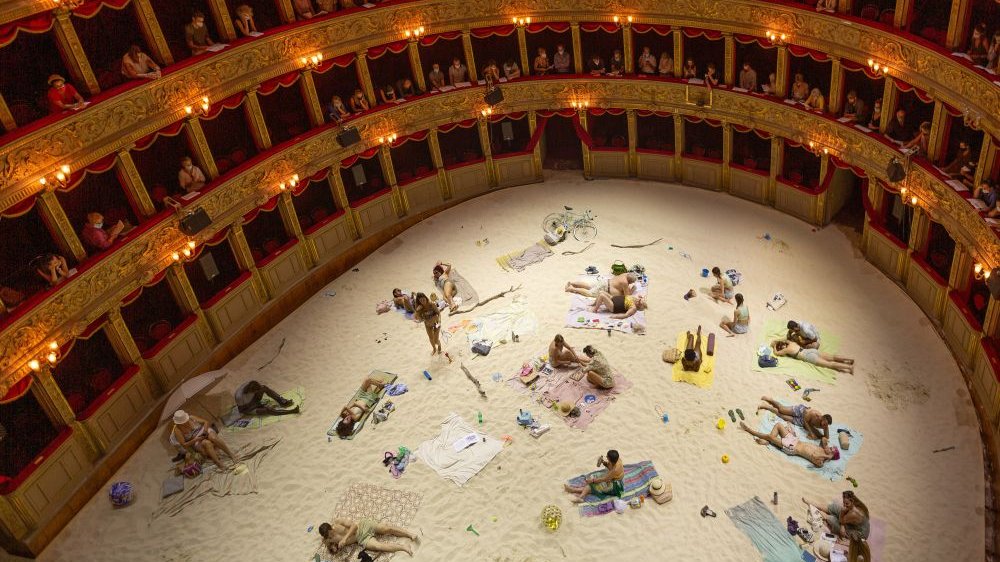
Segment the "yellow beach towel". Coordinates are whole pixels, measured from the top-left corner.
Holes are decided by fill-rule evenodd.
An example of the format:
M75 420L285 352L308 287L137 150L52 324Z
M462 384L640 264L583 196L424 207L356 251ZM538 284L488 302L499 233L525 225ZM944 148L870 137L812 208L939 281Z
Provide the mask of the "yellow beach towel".
M701 388L710 389L713 383L714 377L713 371L715 357L707 355L707 342L708 338L707 334L703 334L701 347L702 363L699 372L689 372L683 370L682 362L679 360L673 364L673 382L686 382L697 386ZM682 350L686 349L687 339L687 332L681 332L678 336L676 345L677 349Z

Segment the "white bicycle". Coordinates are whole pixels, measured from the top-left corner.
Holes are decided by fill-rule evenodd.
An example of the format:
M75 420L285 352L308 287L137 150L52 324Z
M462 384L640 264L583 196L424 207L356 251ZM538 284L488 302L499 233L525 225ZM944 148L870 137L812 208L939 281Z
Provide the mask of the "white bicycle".
M544 232L560 236L566 233L572 234L575 239L582 242L588 242L596 237L597 229L595 219L590 210L580 213L576 212L570 207L564 207L564 211L547 215L543 221L542 226Z

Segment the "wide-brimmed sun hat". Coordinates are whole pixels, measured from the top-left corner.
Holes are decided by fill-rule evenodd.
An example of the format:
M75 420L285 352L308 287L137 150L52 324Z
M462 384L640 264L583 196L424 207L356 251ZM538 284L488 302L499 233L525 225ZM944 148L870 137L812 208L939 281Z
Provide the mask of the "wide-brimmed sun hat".
M831 544L830 542L824 540L820 540L813 548L813 553L817 559L827 562L830 560Z
M665 484L660 477L654 477L649 484L649 492L654 501L659 504L666 503L672 499L672 488L669 484Z
M570 402L566 401L561 401L556 404L556 411L562 416L568 416L573 409L574 405Z
M54 74L49 76L47 80L47 84L51 85L55 81L61 81L65 82L65 78L60 75L56 74Z
M177 410L173 416L173 422L178 425L180 425L188 422L190 418L189 414L182 410Z

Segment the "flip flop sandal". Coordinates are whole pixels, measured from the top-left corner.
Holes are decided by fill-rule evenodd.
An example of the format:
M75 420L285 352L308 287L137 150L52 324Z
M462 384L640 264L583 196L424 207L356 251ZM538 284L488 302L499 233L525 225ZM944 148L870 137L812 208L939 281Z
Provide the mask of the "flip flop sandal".
M703 518L706 517L717 517L717 514L706 505L701 509L700 513Z
M396 459L396 457L394 453L390 451L386 451L384 457L383 461L382 461L385 466L387 466Z
M736 409L736 413L737 413L741 421L745 421L745 418L743 413L741 409Z
M736 419L736 417L733 410L729 410L728 413L729 417L730 417L732 422L735 423Z

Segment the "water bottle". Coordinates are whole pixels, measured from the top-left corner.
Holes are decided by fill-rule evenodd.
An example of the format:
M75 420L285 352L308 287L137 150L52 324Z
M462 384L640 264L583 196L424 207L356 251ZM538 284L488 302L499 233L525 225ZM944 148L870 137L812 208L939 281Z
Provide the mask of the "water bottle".
M481 426L483 423L483 418L482 413L481 411L477 411L478 422Z
M774 505L778 505L778 493L776 490L773 494L773 498L772 502Z
M432 378L430 374L426 369L425 371L424 369L423 374L428 381L432 380Z

